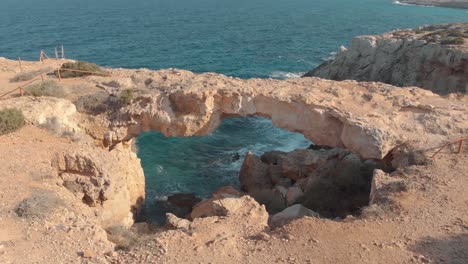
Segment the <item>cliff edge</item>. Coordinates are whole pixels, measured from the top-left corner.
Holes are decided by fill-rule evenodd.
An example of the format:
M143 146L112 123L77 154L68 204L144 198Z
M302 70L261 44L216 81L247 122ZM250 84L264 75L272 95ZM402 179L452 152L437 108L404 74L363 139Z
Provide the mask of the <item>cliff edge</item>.
M468 22L458 24L452 24L420 27L416 29L394 31L381 35L359 36L354 38L349 49L343 47L333 60L327 61L315 69L305 74L304 77L317 77L335 80L379 81L401 87L416 86L428 89L439 94L446 94L456 92L467 93L468 89Z

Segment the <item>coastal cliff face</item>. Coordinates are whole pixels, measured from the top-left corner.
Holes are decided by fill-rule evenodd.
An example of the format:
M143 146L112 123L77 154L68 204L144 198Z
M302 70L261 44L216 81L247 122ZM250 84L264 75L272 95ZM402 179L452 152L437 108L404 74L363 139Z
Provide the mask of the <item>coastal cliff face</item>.
M377 81L403 87L410 86L416 86L431 90L440 94L446 94L454 92L468 93L468 23L422 27L414 30L395 31L378 36L361 36L354 38L349 49L342 48L333 60L326 62L317 68L305 74L304 77L317 77L335 80L342 80L351 79L361 81Z

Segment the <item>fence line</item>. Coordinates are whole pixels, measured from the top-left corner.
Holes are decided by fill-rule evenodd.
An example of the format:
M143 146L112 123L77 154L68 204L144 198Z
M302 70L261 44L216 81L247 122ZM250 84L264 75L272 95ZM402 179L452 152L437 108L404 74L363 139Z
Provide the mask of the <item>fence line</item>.
M33 95L26 90L24 88L29 85L36 81L38 81L40 78L43 82L43 78L41 73L41 78L38 76L27 83L19 86L16 88L4 94L0 95L0 98L2 98L16 91L17 90L19 90L20 96L24 96L25 93L30 95L31 97L32 95L32 100L39 100L35 98L34 95Z
M451 141L450 141L445 144L435 153L430 157L433 158L439 153L446 147L449 145L453 144L458 143L458 148L456 153L459 154L461 154L463 146L463 144L464 140L468 140L468 136Z

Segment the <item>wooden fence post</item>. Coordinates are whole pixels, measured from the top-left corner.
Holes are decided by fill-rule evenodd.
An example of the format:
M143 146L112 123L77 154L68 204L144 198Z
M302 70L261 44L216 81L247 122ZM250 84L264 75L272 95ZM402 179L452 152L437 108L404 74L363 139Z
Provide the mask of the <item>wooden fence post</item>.
M23 71L21 62L21 58L19 56L18 59L20 69L21 73Z
M463 143L463 139L461 139L458 146L457 154L461 154L462 153Z
M24 91L22 87L20 86L19 88L21 98L24 94Z
M62 59L66 59L65 58L64 48L62 44L61 47Z
M61 81L61 79L60 68L57 69L57 70L59 81Z
M55 58L58 59L58 51L56 46L55 49Z

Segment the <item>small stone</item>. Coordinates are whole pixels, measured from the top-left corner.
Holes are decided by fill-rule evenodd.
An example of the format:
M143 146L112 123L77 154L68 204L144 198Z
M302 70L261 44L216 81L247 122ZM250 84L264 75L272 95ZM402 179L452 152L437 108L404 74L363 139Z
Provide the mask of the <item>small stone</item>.
M87 250L83 252L82 255L83 258L94 258L96 256L94 252L89 250Z

